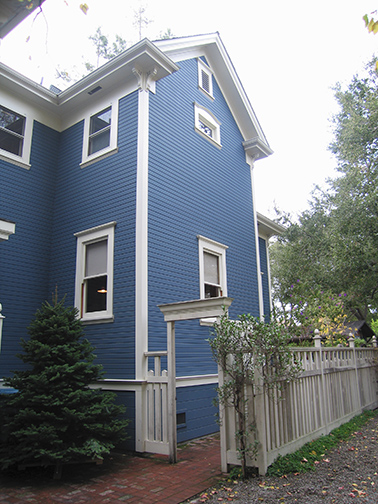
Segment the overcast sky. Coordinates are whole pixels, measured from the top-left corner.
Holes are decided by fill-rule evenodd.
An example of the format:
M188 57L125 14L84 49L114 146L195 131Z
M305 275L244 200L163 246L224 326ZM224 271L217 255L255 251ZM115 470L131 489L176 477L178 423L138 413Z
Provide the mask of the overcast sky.
M53 82L56 67L69 70L75 63L78 67L91 49L88 38L100 25L105 35L119 34L131 45L139 40L138 30L133 26L134 12L141 5L146 7L146 15L152 22L142 31L142 36L153 40L170 28L175 36L183 36L219 32L274 153L270 158L255 162L255 191L258 211L273 218L274 203L281 209L295 214L305 210L314 184L322 185L326 178L334 175L335 162L328 150L332 135L330 120L337 108L332 89L337 82L347 84L354 74L362 72L364 66L378 50L378 36L367 33L361 16L378 8L377 0L319 0L313 3L300 0L235 0L231 2L205 2L201 0L182 1L178 0L151 0L143 2L136 0L86 0L89 10L86 16L78 9L83 0L47 0L43 6L44 15L33 14L2 41L0 48L0 60L25 75L47 86Z

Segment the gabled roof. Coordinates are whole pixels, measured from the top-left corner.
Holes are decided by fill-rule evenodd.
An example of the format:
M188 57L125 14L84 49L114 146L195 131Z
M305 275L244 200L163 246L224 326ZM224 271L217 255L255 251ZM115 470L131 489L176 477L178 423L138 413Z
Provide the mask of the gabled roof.
M243 144L246 151L250 153L252 157L257 158L265 157L273 153L270 147L242 84L218 32L209 34L158 40L153 43L175 62L186 59L192 58L194 56L203 55L216 76L217 82L239 127L244 140Z
M215 75L218 84L241 132L245 151L254 159L265 157L272 153L266 138L238 76L218 33L205 35L161 40L153 42L144 39L60 93L46 89L3 64L0 63L0 86L5 90L23 95L28 102L40 107L56 117L62 128L67 127L68 117L98 97L94 92L97 88L104 94L113 88L123 86L128 82L135 81L134 70L151 73L155 82L178 70L177 62L184 59L204 56Z
M19 0L0 0L0 39L4 38L6 35L36 9L40 7L40 5L46 0L38 0L31 2L22 2Z

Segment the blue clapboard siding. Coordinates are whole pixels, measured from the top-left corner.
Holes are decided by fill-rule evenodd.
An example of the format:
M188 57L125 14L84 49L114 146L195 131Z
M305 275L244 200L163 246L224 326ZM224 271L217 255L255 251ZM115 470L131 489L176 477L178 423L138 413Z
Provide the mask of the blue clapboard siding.
M51 246L51 237L53 220L54 195L56 176L56 163L59 146L59 133L34 121L31 154L31 169L27 170L4 161L0 160L1 195L0 200L0 217L16 222L16 232L5 242L0 243L0 267L1 271L0 288L0 301L3 305L3 312L5 316L0 356L0 377L9 376L12 370L21 369L24 363L15 356L21 351L20 338L27 338L27 329L36 311L46 299L51 299L48 281Z
M202 385L200 386L177 388L177 414L185 413L186 419L186 424L182 426L178 425L177 434L178 443L184 441L216 432L220 429L217 420L217 414L218 408L211 403L216 396L215 385Z
M150 349L162 350L166 345L166 329L158 304L199 298L198 234L220 242L229 247L226 254L227 262L228 295L234 299L230 312L232 318L246 311L258 316L258 300L256 255L250 170L245 160L241 134L215 80L213 84L215 101L210 100L198 88L197 60L179 62L180 71L157 83L156 95L150 95L149 211L149 341ZM200 326L198 321L177 323L176 334L177 372L178 376L212 373L217 371L208 346L209 328ZM221 139L222 149L218 149L194 130L194 101L206 107L221 121Z
M113 323L85 325L85 334L95 348L98 363L102 364L106 373L106 378L134 378L134 355L135 351L134 318L135 210L138 96L136 92L121 99L119 104L118 153L80 169L83 135L83 121L62 132L57 177L57 187L54 214L54 225L52 243L53 248L50 272L50 290L57 284L60 295L67 294L67 303L74 304L76 254L76 240L74 233L113 221L117 221L115 232L114 271L114 313L115 319Z
M126 429L126 433L127 439L121 442L117 448L128 450L135 450L135 396L134 392L130 391L118 391L116 395L115 403L118 405L122 405L126 407L126 411L122 416L123 419L128 419L129 423Z
M265 239L259 237L260 262L261 272L263 273L262 277L263 299L263 304L265 320L267 323L270 319L270 301L269 278L268 260L267 253L267 244Z

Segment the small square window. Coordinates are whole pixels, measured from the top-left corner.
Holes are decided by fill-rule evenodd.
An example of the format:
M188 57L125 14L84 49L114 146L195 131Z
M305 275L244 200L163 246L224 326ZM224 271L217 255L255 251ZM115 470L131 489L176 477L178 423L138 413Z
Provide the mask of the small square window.
M21 157L23 153L24 135L26 118L4 107L0 106L0 148L10 153Z
M114 233L115 221L114 222L74 234L77 238L76 286L75 293L75 305L79 310L82 321L92 322L113 321L113 267L114 245Z
M213 83L212 81L213 77L211 69L200 59L198 59L198 72L199 88L209 97L213 99Z

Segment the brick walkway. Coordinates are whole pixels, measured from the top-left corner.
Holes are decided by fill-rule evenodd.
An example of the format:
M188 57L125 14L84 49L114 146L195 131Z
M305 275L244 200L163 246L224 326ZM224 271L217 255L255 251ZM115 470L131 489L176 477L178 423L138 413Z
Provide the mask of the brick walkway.
M220 466L220 453L219 436L215 435L192 441L178 448L178 463L174 465L168 463L167 457L154 455L142 456L127 454L116 454L102 465L88 464L64 466L61 481L52 480L53 469L30 468L11 476L0 476L0 504L18 504L22 503L47 504L80 504L84 503L97 504L114 503L133 504L151 504L155 503L178 504L205 490L219 481L222 477Z

